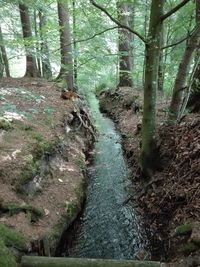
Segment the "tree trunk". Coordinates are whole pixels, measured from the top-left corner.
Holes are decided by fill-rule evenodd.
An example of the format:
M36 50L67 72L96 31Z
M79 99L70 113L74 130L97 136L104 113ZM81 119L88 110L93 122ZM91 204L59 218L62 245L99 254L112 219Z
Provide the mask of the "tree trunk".
M41 61L40 49L40 45L38 39L39 37L38 32L37 17L37 13L35 9L34 11L34 29L36 40L36 58L38 73L39 76L42 77Z
M0 80L3 76L4 70L4 67L2 55L0 50Z
M72 4L73 6L73 48L75 53L74 60L74 82L76 87L77 87L78 73L78 68L77 70L78 65L77 54L76 56L77 52L76 54L77 49L76 36L76 0L73 0Z
M131 75L133 63L131 56L132 55L131 50L130 39L132 38L132 34L127 30L123 28L119 28L118 33L119 31L118 51L119 49L119 87L126 87L124 86L132 87L133 85L133 81ZM130 21L128 9L128 4L120 1L117 1L118 19L121 24L128 26L130 26Z
M174 124L178 121L182 100L182 95L184 88L186 85L186 81L188 76L191 63L196 50L199 44L200 38L200 1L196 0L196 27L188 41L181 61L179 67L174 86L173 90L172 99L170 104L168 121L170 122L168 123Z
M149 177L152 169L156 168L157 160L157 154L155 142L154 137L155 130L156 96L158 80L159 56L161 37L162 22L160 18L163 13L163 9L164 1L152 0L151 8L149 29L146 46L145 55L145 71L144 94L144 108L143 112L142 133L142 140L141 163L142 171L146 177Z
M2 30L0 25L0 46L2 59L4 67L3 69L5 68L6 77L10 77L10 74L9 63L6 50L4 42Z
M159 91L163 91L164 79L164 50L162 49L160 50L159 61L158 77L158 89ZM161 47L165 46L164 45L164 28L162 23L161 32Z
M58 79L64 79L66 82L69 90L73 90L74 88L73 66L72 52L71 39L70 27L69 18L68 1L58 0L58 12L60 31L60 37L61 57L61 67L60 72L58 76Z
M24 267L77 267L159 267L162 265L158 262L141 261L123 260L118 261L116 260L97 259L71 258L53 258L47 257L25 256L23 257L22 258L22 262L21 266Z
M52 77L52 73L50 61L49 56L49 49L47 41L47 38L45 37L44 30L47 24L47 20L46 15L44 10L40 9L39 12L40 27L40 31L41 49L42 67L42 76L47 79L53 78Z
M19 3L20 18L21 20L23 36L25 44L26 60L26 69L25 76L30 77L36 77L38 76L38 72L37 70L35 57L32 54L32 52L27 43L28 40L31 40L32 36L31 26L30 21L29 15L28 8L27 6L21 3Z

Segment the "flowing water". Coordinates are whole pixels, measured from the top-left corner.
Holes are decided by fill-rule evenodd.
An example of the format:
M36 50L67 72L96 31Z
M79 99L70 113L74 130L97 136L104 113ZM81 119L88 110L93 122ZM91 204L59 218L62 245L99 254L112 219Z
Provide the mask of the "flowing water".
M90 101L90 105L92 113L95 119L97 128L99 132L99 137L95 147L95 153L93 165L90 171L90 182L88 186L86 203L80 230L75 251L73 256L80 257L94 258L127 259L134 259L137 252L142 249L144 245L142 233L137 217L132 206L124 203L128 197L127 189L129 186L128 171L123 156L122 148L120 142L120 136L116 131L113 122L109 119L105 117L100 113L97 100L94 96Z

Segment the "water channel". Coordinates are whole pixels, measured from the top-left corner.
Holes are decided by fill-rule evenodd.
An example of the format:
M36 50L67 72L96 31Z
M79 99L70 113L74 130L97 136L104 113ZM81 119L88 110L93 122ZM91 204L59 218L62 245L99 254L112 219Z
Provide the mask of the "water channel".
M94 97L90 97L89 103L99 134L95 147L95 153L93 165L90 170L90 181L87 190L87 197L81 225L74 253L72 256L79 257L113 259L135 259L137 252L143 248L145 239L142 233L139 220L133 208L130 204L123 204L128 197L128 190L130 183L128 176L128 172L120 142L120 136L115 129L115 125L110 119L103 116L99 110L98 100Z

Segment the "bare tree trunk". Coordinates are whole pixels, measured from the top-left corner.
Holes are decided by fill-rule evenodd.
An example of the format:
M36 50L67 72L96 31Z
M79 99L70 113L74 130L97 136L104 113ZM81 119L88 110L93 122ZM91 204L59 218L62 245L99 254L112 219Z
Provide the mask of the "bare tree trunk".
M69 90L73 90L74 88L73 66L72 49L71 42L71 38L70 27L69 18L68 1L66 1L58 0L58 12L60 31L60 37L61 57L61 67L60 72L58 76L59 79L64 79L66 82Z
M143 112L142 133L142 141L141 162L142 170L145 176L148 177L151 175L151 170L155 168L156 163L157 159L156 147L154 138L155 128L156 98L158 79L159 57L160 46L161 40L161 34L162 24L161 17L163 13L163 9L164 1L153 0L152 0L150 18L149 30L147 38L145 60L145 73L144 96L144 108Z
M0 80L3 76L4 70L4 67L2 55L0 50Z
M0 46L2 58L3 64L5 68L6 77L10 77L10 74L9 63L6 50L4 42L2 30L0 25Z
M38 39L39 37L38 32L37 17L37 13L35 9L34 11L34 26L35 36L37 40L36 43L36 58L38 73L38 74L41 78L42 76L41 61L40 49L40 45Z
M182 101L182 95L184 88L186 85L186 81L189 73L190 65L194 56L196 50L199 44L200 38L200 1L196 0L196 27L188 41L181 61L179 67L174 86L173 90L172 99L170 104L169 113L169 118L168 116L169 123L175 124L176 123L178 119Z
M78 68L77 70L78 63L76 53L77 49L76 36L76 13L75 15L76 11L76 0L73 0L72 5L73 3L73 48L75 53L74 62L74 80L75 86L77 86L78 72Z
M160 50L159 61L158 77L158 89L159 91L163 91L164 79L164 53L163 49ZM164 45L164 28L162 24L161 33L161 47L165 46Z
M46 15L44 10L40 9L39 11L40 29L41 48L42 68L42 74L44 78L48 79L52 78L52 73L50 61L49 56L49 49L46 37L45 36L43 31L47 24L47 20Z
M30 77L37 77L38 75L38 74L35 57L32 55L32 51L31 50L27 44L26 41L32 38L32 34L30 20L29 16L28 7L25 5L21 3L19 3L19 8L21 21L22 27L23 37L25 42L26 60L26 69L25 76Z
M133 85L133 81L131 76L132 68L133 64L131 56L131 52L130 39L132 35L129 31L123 28L119 28L118 33L119 31L119 42L118 46L119 54L119 87L126 87L124 86L132 87ZM128 4L120 1L117 1L118 19L122 25L130 26L130 20L128 11Z

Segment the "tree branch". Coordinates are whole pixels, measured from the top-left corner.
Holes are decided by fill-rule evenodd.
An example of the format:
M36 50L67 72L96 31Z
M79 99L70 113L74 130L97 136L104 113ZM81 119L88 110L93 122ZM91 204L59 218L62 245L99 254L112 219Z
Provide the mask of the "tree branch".
M187 33L189 34L185 37L176 42L169 45L165 46L161 48L163 50L177 45L180 44L186 40L191 36L194 31L194 29L189 33Z
M117 27L123 28L131 32L137 36L142 42L146 43L146 41L144 37L140 34L137 32L133 30L129 27L120 23L117 19L116 19L104 8L98 4L93 0L90 0L90 3L97 8L107 15L110 19L112 21L116 24L119 26Z
M75 43L83 42L88 41L96 37L97 36L102 34L108 31L119 28L119 26L114 26L110 28L108 28L106 29L93 35L90 37L84 39L76 40ZM67 45L69 45L68 43Z
M162 16L161 17L161 21L163 21L179 10L181 8L187 4L190 0L183 0L181 3L176 6L171 10Z

